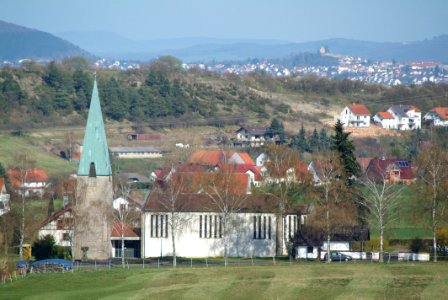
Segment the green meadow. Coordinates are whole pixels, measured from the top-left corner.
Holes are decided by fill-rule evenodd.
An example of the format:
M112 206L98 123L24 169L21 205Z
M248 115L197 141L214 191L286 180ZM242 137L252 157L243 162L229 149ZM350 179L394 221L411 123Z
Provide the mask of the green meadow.
M182 299L357 299L445 299L448 294L448 263L441 262L436 264L432 263L402 263L386 264L354 263L346 264L302 263L290 265L260 266L233 266L226 268L220 266L195 268L181 267L174 269L168 267L160 268L140 269L84 270L71 273L43 274L34 274L0 286L0 299Z

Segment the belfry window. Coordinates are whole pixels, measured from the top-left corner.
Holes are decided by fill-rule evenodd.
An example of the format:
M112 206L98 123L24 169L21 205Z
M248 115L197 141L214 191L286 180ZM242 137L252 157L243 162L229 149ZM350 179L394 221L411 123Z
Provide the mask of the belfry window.
M96 177L96 172L95 163L93 162L90 163L89 173L89 177Z

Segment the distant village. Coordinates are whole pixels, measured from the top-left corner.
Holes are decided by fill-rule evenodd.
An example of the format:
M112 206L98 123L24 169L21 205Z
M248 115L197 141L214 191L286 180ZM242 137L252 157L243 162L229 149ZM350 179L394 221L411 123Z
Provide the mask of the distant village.
M431 83L448 83L448 66L438 62L432 61L413 61L405 62L383 61L371 61L359 57L340 55L328 53L324 46L320 50L321 55L333 57L337 59L338 64L331 66L301 66L287 67L273 63L268 59L263 59L248 63L186 63L182 65L185 70L193 69L224 74L246 75L250 73L258 72L262 72L274 77L281 77L312 76L321 78L336 79L344 79L357 80L374 84L379 84L388 86L405 85L421 85L426 82ZM120 61L120 60L111 61L104 59L100 59L94 63L99 68L126 70L140 68L140 64L135 62Z

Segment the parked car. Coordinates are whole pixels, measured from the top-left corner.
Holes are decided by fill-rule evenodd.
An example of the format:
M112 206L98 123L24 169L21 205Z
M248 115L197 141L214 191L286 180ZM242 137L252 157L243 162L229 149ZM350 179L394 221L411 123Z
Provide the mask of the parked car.
M339 252L330 252L330 261L351 261L352 259L352 257L348 255L343 254ZM324 259L325 262L327 259L327 254L325 254Z

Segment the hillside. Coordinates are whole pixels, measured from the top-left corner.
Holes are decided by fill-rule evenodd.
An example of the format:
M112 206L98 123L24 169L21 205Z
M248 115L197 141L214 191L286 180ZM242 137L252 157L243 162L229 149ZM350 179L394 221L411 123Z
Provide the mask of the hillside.
M132 40L110 32L64 32L59 35L91 52L103 57L147 61L163 55L171 55L181 58L184 62L236 60L241 61L249 58L256 59L279 59L301 53L316 53L321 46L327 46L332 53L346 55L358 56L371 60L394 60L398 61L429 60L448 62L448 34L421 41L399 42L375 42L338 38L296 43L277 40L251 40L200 38L161 39L155 40Z
M80 56L93 57L93 56L80 48L67 41L45 32L20 26L10 23L5 22L0 20L0 61L10 61L15 62L21 59L29 59L49 61L50 60L59 60L73 56Z
M96 72L104 113L109 120L119 122L130 122L137 126L149 126L154 128L201 125L221 126L243 124L267 124L275 116L285 123L287 130L294 131L303 123L307 127L322 127L349 102L364 102L372 112L383 110L394 104L413 104L426 111L433 107L446 104L447 85L435 85L386 87L378 85L370 85L359 81L319 79L310 77L298 78L274 78L261 74L253 74L246 76L220 76L210 73L204 73L193 70L185 71L180 68L180 62L172 57L164 57L154 63L141 69L124 72L103 70ZM86 62L77 58L73 58L62 63L51 63L47 66L31 64L15 69L3 69L0 73L0 130L15 130L62 125L84 125L93 81L92 70L85 66Z

